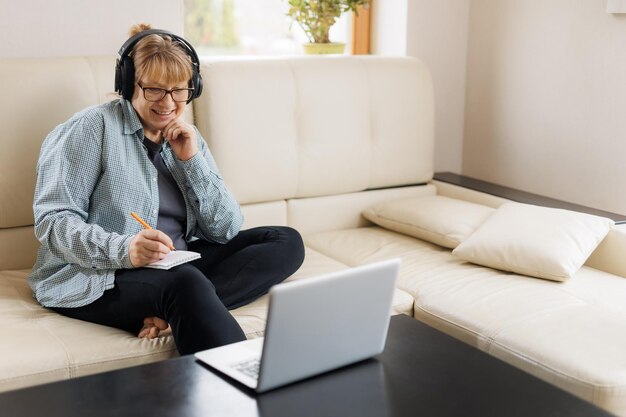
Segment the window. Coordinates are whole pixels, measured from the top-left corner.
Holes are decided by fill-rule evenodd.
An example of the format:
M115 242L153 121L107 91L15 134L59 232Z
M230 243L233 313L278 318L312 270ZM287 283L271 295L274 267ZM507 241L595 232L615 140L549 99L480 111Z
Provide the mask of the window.
M286 15L288 6L286 0L185 0L185 37L197 50L199 55L289 55L302 54L302 44L308 42L303 30ZM344 14L331 29L330 36L333 41L347 43L346 51L350 51L351 25L351 14Z

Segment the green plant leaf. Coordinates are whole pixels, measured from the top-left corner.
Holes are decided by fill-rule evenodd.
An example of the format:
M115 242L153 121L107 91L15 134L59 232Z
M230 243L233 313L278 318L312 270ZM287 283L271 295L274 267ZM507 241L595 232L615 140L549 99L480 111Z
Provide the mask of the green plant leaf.
M289 7L287 14L302 28L311 42L316 43L330 43L329 30L343 13L350 11L355 11L360 6L369 4L369 0L287 0Z

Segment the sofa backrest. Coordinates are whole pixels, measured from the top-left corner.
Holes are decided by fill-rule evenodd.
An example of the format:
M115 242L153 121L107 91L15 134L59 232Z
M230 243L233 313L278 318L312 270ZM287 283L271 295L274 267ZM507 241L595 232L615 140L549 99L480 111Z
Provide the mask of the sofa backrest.
M227 184L241 204L350 193L369 189L428 182L433 176L433 98L430 74L424 65L415 58L351 57L341 56L216 61L202 60L202 71L206 93L194 102L196 124L205 137Z
M33 264L37 243L33 235L33 214L32 207L35 178L35 168L41 144L46 136L54 127L85 107L112 99L114 58L72 58L5 60L0 61L0 78L3 82L3 96L0 114L2 145L0 153L0 269L29 268Z
M410 58L340 57L336 58L289 58L213 61L203 60L202 69L205 86L202 96L194 102L195 121L210 146L226 182L243 205L264 202L258 212L269 213L263 220L275 216L274 206L280 206L279 215L286 219L289 199L351 193L368 189L427 182L433 175L433 116L432 89L429 72L418 60ZM53 128L86 107L114 99L113 82L115 57L0 60L0 76L4 86L0 124L3 128L0 158L0 270L30 268L33 264L38 243L34 237L32 204L35 180L35 169L41 143ZM191 120L191 107L186 116Z

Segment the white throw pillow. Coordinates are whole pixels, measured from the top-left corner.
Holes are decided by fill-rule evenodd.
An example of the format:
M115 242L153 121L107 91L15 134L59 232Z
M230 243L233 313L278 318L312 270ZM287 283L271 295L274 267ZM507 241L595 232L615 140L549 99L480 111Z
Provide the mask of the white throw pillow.
M483 223L495 210L489 207L441 196L424 196L382 203L369 208L363 212L364 217L376 224L387 229L415 237L449 248L454 248L461 242L473 233L479 225Z
M564 281L574 275L607 234L614 223L611 219L567 210L549 208L518 203L505 203L468 238L453 251L453 255L470 262L494 268L557 281Z

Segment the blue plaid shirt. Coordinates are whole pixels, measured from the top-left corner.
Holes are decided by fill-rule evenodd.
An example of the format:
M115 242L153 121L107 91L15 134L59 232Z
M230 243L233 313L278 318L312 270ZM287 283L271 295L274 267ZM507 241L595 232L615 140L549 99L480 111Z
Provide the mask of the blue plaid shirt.
M35 233L41 244L35 265L29 277L29 282L37 300L46 307L78 307L91 303L114 285L115 270L122 268L132 268L128 251L131 238L143 228L130 215L131 211L138 213L155 229L159 211L158 172L148 157L143 142L144 132L140 121L129 100L120 99L105 104L85 109L54 129L45 140L42 146L37 167L37 180L34 199ZM178 161L167 143L163 146L162 157L180 189L186 204L186 241L201 239L224 244L238 233L243 221L239 206L224 184L212 156L199 132L197 132L200 152L188 161Z

